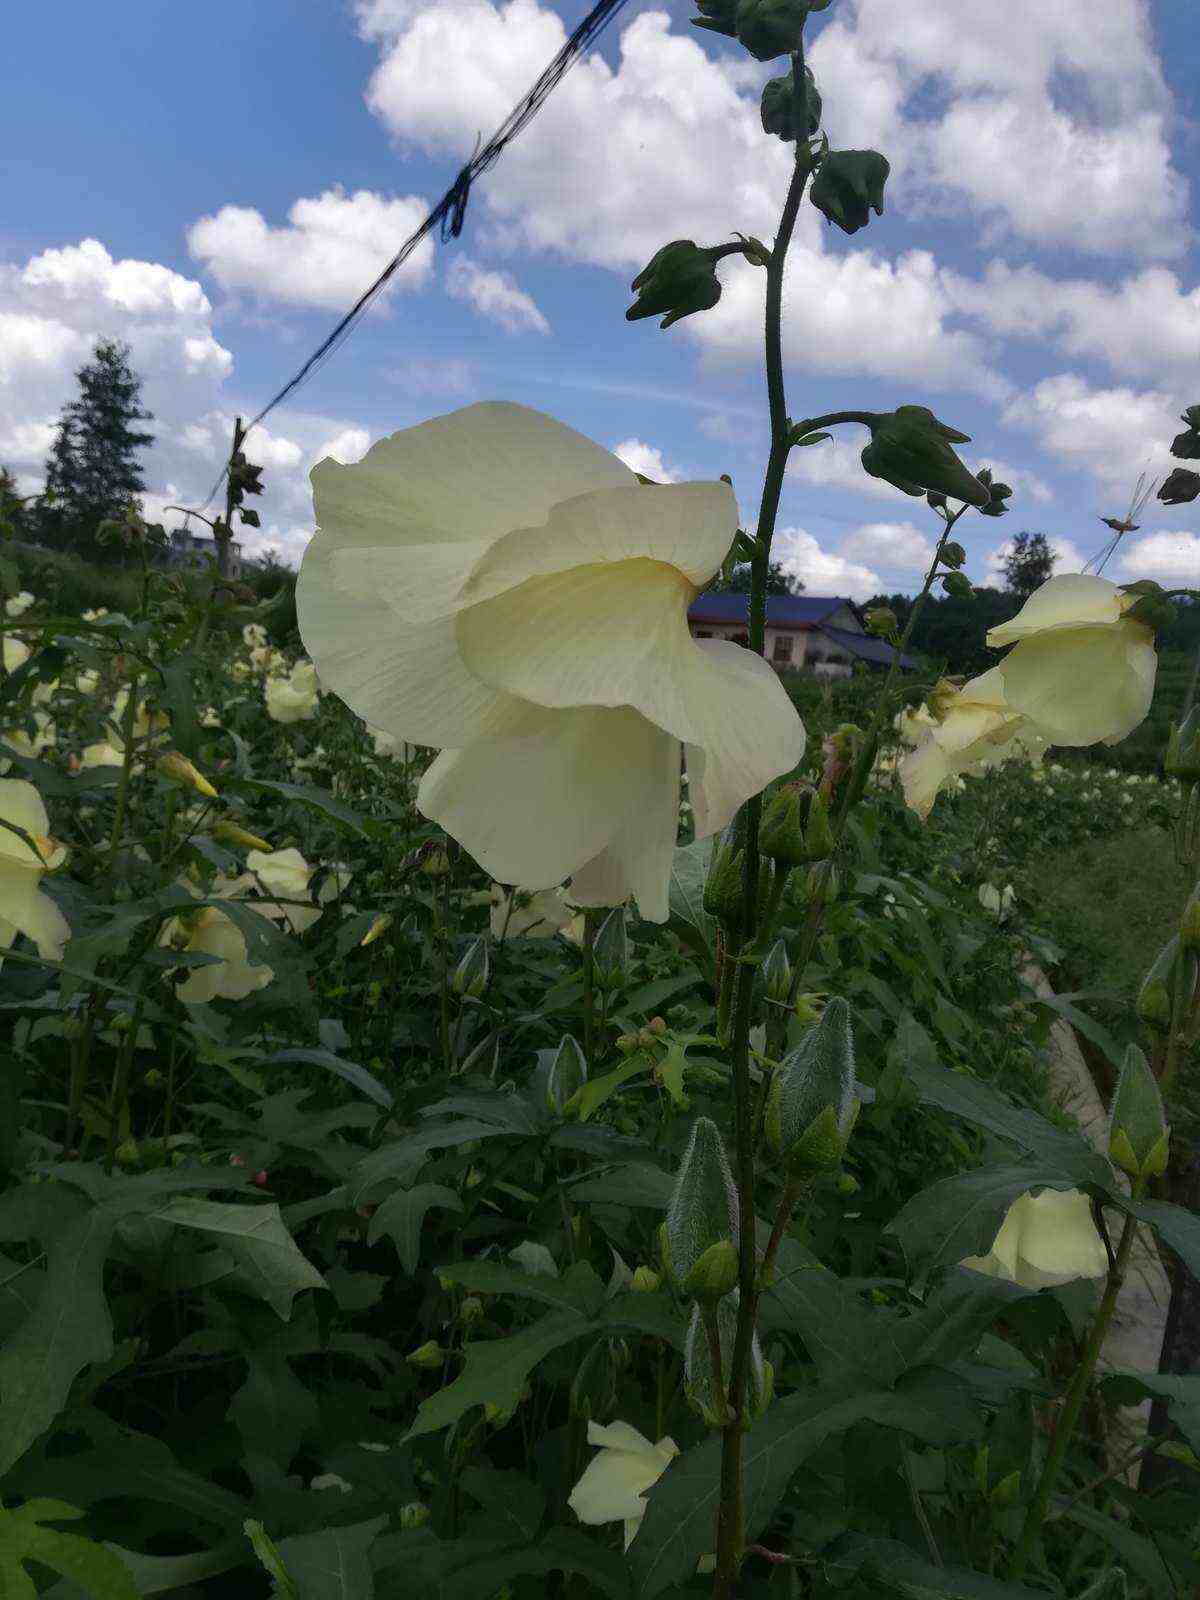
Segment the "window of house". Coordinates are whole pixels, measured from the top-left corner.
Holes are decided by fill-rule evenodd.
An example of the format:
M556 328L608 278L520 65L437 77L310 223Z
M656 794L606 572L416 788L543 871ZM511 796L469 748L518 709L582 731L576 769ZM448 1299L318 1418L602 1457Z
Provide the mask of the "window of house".
M695 632L694 637L699 638L708 638L712 636L710 630L698 629Z
M773 659L778 662L791 662L793 655L793 637L788 634L776 634L773 651Z

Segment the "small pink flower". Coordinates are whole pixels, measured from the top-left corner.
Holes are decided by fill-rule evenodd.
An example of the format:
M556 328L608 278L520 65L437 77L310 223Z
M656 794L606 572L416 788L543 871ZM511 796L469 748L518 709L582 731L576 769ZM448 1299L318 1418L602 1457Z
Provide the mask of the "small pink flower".
M266 1186L269 1180L269 1174L264 1168L254 1175L253 1182L261 1188Z

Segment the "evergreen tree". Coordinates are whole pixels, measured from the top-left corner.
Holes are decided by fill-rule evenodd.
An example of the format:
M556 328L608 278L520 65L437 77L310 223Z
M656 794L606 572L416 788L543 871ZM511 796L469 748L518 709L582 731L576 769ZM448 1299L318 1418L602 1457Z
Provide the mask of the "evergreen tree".
M17 493L16 480L7 468L0 466L0 540L8 538L23 540L28 537L27 520L25 506Z
M804 583L785 571L780 562L771 562L769 566L766 591L768 595L798 595L804 591ZM742 563L735 566L729 580L724 580L719 577L712 582L707 592L718 593L749 593L751 586L751 567L749 563Z
M107 519L123 519L145 488L137 453L154 440L152 434L136 430L136 423L151 420L153 415L139 406L141 382L129 365L129 347L106 339L96 344L93 360L76 373L80 395L64 408L45 470L45 488L39 520L42 543L71 550L92 561L120 560L121 545L98 545L96 538L98 526Z
M1004 560L1005 577L1007 590L1018 598L1021 604L1052 575L1054 558L1044 534L1031 535L1023 531L1014 538L1012 551Z

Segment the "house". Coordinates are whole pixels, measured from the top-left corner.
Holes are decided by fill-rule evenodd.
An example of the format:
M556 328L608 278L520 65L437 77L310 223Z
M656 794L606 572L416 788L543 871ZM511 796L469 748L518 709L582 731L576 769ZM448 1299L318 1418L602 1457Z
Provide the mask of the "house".
M855 661L865 661L871 668L889 666L895 653L887 643L866 633L852 601L845 597L825 597L803 594L796 596L768 596L766 602L765 657L778 671L807 670L826 677L850 677ZM748 644L748 594L704 592L695 598L688 611L689 629L693 638L725 638L744 646ZM903 670L913 670L917 664L912 656L903 655L900 664Z
M167 562L173 566L189 565L196 566L203 565L207 559L217 559L216 543L211 535L194 533L190 528L173 528L170 533L170 545L166 555ZM241 577L243 564L240 541L231 541L229 578L236 579Z

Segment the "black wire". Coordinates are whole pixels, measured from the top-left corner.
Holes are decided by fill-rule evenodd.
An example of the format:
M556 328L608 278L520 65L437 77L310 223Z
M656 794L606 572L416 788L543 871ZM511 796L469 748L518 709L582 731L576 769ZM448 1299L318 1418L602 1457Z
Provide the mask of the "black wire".
M539 78L527 95L515 106L481 154L478 150L478 135L473 157L459 172L453 184L423 222L299 370L247 425L242 439L288 395L292 393L316 371L346 340L362 313L432 226L440 220L442 243L460 236L472 182L491 166L505 145L525 126L577 57L592 41L627 0L600 0ZM200 511L210 505L228 474L227 462Z

